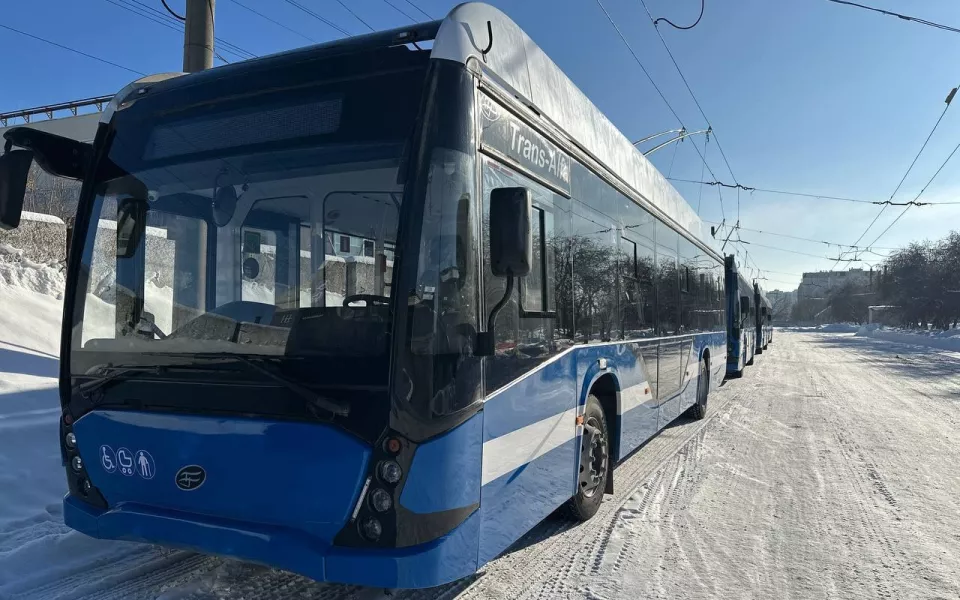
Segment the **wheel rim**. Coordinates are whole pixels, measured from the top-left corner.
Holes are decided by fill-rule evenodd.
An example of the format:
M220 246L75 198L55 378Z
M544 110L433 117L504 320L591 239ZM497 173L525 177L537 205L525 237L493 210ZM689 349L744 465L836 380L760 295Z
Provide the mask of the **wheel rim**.
M603 482L606 475L608 461L606 438L600 422L596 417L590 417L585 424L582 438L579 483L582 495L589 498L594 496Z

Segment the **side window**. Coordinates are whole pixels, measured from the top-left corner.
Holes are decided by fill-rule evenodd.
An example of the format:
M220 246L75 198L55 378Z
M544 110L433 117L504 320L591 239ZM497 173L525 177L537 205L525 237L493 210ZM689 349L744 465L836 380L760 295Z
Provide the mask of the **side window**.
M504 295L506 278L495 277L490 270L489 249L489 211L491 190L502 187L526 187L533 193L533 208L531 220L533 242L531 271L521 279L508 301L498 313L494 327L496 346L495 354L485 370L487 392L497 389L559 351L557 330L563 326L558 318L563 309L562 287L570 280L563 274L562 239L557 220L559 198L553 192L507 167L485 157L483 162L483 225L484 277L483 283L484 305L488 312Z
M657 286L658 304L657 311L658 331L660 335L672 335L678 332L680 324L680 308L679 269L677 251L678 235L675 231L658 221L656 228Z
M616 264L618 252L616 227L612 221L581 203L576 201L572 223L574 291L575 304L576 340L584 342L604 342L613 340L613 327L618 315Z
M703 330L704 308L702 300L702 288L700 266L705 257L700 248L685 238L679 237L679 244L680 277L681 283L680 291L681 329L685 332L694 332Z
M533 262L529 274L522 279L523 297L522 309L526 313L555 313L554 291L556 283L554 247L548 241L553 237L553 214L546 211L541 207L534 205L531 216L532 238L533 243L532 254Z
M619 213L622 235L621 239L620 300L620 339L633 339L656 336L656 296L655 223L655 219L646 211L628 198L621 196Z

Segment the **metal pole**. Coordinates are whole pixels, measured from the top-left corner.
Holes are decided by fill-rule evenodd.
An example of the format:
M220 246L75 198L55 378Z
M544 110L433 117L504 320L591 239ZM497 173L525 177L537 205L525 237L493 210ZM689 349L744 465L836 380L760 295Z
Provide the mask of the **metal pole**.
M189 73L212 68L214 55L214 20L215 0L186 0L184 39L183 70Z

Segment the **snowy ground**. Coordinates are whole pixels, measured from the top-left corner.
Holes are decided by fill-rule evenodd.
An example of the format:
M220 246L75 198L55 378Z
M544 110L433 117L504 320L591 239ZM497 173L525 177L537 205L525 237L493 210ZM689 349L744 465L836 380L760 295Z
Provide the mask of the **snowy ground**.
M698 423L681 419L620 466L615 493L591 522L578 526L549 518L476 577L436 590L394 593L393 598L682 598L960 598L960 356L954 353L845 334L777 331L774 344L741 379L729 381L711 395L709 418ZM57 336L61 304L56 295L57 273L38 266L37 273L13 276L0 260L0 509L0 599L103 599L197 600L253 598L381 598L382 590L319 584L292 574L237 562L132 544L95 541L65 529L59 501L65 487L57 449Z

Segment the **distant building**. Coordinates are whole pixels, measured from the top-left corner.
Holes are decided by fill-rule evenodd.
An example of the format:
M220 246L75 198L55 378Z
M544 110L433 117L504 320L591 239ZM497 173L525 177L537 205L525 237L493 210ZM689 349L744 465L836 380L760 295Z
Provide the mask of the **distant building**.
M866 287L870 285L872 272L860 268L843 271L829 271L807 272L803 273L802 279L796 293L797 299L825 298L832 291L848 283L852 283Z
M774 319L783 318L787 318L791 310L797 299L797 291L792 291L771 290L767 293L767 297L773 308Z

